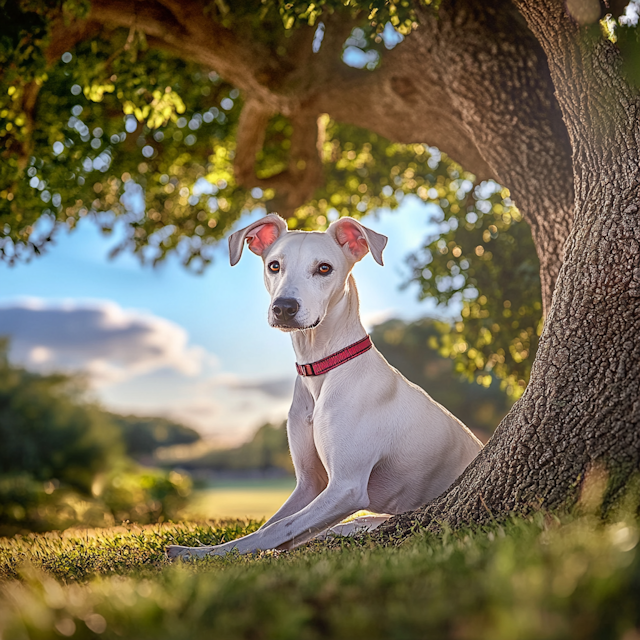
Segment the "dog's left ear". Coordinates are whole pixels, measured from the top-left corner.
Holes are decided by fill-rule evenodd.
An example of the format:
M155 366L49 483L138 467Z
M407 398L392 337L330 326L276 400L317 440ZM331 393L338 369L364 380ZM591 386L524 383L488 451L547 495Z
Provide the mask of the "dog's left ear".
M254 253L261 256L267 248L289 229L285 220L276 214L269 214L243 229L233 233L229 238L229 247L230 263L233 267L239 262L242 252L245 239L248 241L249 249Z
M351 217L343 217L332 223L326 231L333 236L336 241L353 261L359 261L370 251L374 259L378 264L383 265L382 252L386 245L388 238L385 236L367 228Z

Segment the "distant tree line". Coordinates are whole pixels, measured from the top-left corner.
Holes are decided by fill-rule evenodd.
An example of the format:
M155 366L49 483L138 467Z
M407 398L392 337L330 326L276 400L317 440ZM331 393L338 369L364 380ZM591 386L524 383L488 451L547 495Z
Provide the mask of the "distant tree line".
M134 415L120 415L111 413L107 415L115 426L124 445L126 454L132 457L137 458L152 455L158 448L171 446L192 444L202 439L196 430L176 422L160 417L146 417Z
M265 473L278 471L293 474L293 466L289 451L286 430L286 421L276 425L267 423L258 428L251 440L236 447L225 449L220 449L197 455L190 459L179 461L180 468L188 471L207 470L214 472L221 472L242 473L256 470ZM167 461L172 466L173 462Z

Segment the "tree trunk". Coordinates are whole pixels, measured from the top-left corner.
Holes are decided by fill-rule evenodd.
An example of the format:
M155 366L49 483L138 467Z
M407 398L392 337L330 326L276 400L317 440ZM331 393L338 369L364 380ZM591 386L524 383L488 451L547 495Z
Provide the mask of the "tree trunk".
M519 6L546 53L574 152L576 213L552 307L546 321L528 388L477 459L447 492L424 508L390 521L385 532L408 531L412 523L428 524L441 519L455 526L472 522L482 522L512 511L521 513L538 507L555 508L580 499L586 489L597 492L596 500L606 508L620 493L631 473L638 471L640 460L640 230L640 96L621 78L619 51L595 29L580 26L566 13L562 1L522 0Z
M59 52L95 30L95 25L133 28L145 32L149 43L206 65L243 91L247 108L238 137L250 143L241 145L236 156L238 180L245 185L273 186L278 192L279 213L287 216L305 202L323 177L311 157L318 155L310 123L326 112L337 120L368 128L395 142L426 143L437 147L482 179L493 178L510 189L512 197L531 226L540 261L544 312L548 310L573 216L573 189L570 146L554 94L545 55L516 9L506 0L478 3L471 0L444 1L437 15L427 8L421 9L419 28L393 50L384 53L381 67L374 71L351 69L341 61L342 45L357 22L336 14L325 17L325 35L318 53L311 51L315 28L300 27L287 34L280 24L259 25L259 33L254 19L236 18L229 29L222 26L200 1L152 0L134 3L124 0L93 0L91 13L84 25L59 23L52 37L51 52ZM279 112L291 117L295 128L301 129L291 154L290 169L274 177L272 185L257 180L253 172L256 148L251 139L260 139L268 115Z

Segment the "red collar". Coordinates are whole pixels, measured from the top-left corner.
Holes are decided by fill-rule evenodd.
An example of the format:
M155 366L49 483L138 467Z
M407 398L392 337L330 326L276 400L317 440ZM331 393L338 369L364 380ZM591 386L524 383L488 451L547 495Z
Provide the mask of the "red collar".
M313 363L300 365L296 362L296 368L299 375L304 376L316 376L324 374L336 368L340 365L362 354L371 349L373 345L370 337L368 336L327 357Z

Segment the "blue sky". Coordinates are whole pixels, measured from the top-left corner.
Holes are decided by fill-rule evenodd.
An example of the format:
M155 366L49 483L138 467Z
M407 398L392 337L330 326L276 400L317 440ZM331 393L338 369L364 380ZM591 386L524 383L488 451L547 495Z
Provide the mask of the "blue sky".
M236 267L229 266L226 244L219 246L214 263L203 275L193 275L172 258L156 268L141 265L132 254L108 260L109 249L117 243L117 237L102 235L92 221L84 219L73 233L61 233L47 254L29 263L11 267L0 263L0 332L13 335L12 358L32 368L45 371L59 368L86 373L93 396L113 411L172 416L198 428L204 435L226 442L243 440L263 421L285 418L295 376L293 351L288 336L269 327L265 321L269 299L262 283L262 261L248 251ZM399 290L407 275L406 255L437 229L428 219L433 210L416 198L408 197L397 211L384 210L363 220L365 224L390 238L384 255L386 267L380 267L368 255L353 269L360 293L362 317L369 326L388 317L397 316L409 319L434 313L433 303L418 302L415 287ZM238 222L238 229L261 215L256 212Z

